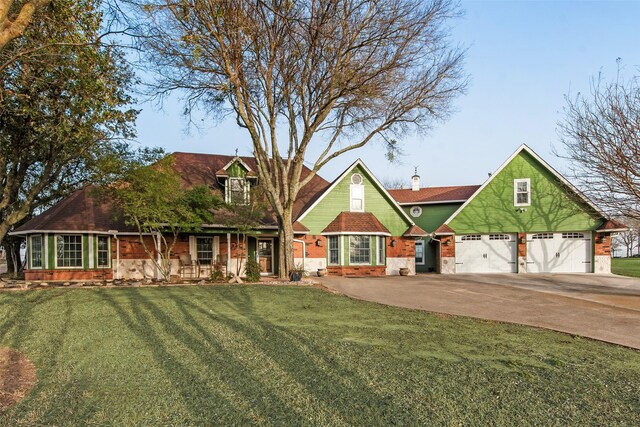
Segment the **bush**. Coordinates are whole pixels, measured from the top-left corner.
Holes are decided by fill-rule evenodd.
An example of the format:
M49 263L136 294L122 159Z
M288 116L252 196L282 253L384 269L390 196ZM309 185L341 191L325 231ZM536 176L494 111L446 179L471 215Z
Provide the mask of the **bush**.
M261 270L259 265L255 257L250 256L247 260L245 271L246 280L249 282L260 282L260 276Z

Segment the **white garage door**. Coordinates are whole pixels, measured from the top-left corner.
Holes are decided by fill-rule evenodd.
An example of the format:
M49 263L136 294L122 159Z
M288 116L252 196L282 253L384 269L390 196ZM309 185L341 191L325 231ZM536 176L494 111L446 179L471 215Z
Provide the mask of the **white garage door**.
M591 272L591 232L566 232L564 233L539 233L527 235L527 272L532 273L541 273L545 272L558 273L570 273L574 272L579 273Z
M485 235L476 234L472 235L464 235L456 236L455 250L456 254L456 273L515 273L517 269L516 257L517 245L515 234L495 234Z

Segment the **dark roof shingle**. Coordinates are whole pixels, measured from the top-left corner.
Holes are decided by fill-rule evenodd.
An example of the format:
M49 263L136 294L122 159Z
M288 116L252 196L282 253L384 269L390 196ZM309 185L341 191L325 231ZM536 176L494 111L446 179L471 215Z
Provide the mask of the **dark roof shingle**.
M424 203L444 203L458 201L465 201L471 197L480 186L478 185L472 185L468 186L429 187L414 191L411 189L387 190L398 203L403 204L413 203L417 204Z

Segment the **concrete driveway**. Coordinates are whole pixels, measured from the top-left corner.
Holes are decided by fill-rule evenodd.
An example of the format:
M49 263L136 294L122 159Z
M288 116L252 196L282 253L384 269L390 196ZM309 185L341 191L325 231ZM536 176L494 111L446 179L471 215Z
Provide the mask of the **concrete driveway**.
M329 277L322 278L322 284L328 288L354 298L395 306L535 326L569 333L640 349L640 279L611 275L579 274L538 274L534 275L488 274L484 275L470 274L444 275L425 274L406 277L357 278Z

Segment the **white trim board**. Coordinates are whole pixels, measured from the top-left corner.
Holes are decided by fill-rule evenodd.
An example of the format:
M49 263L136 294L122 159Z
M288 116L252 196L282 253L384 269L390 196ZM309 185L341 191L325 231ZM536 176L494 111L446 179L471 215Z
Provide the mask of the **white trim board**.
M572 184L538 155L529 147L525 144L522 144L506 161L502 163L500 167L474 192L471 197L464 202L444 223L447 225L492 181L513 159L523 151L527 152L529 154L571 190L576 194L590 207L604 218L608 217L588 199Z
M345 178L356 166L360 166L382 193L387 198L403 218L407 220L410 226L415 225L415 223L392 196L388 192L364 163L361 159L358 159L332 182L330 186L320 195L316 201L299 215L296 220L300 221L311 211Z

